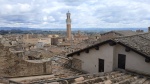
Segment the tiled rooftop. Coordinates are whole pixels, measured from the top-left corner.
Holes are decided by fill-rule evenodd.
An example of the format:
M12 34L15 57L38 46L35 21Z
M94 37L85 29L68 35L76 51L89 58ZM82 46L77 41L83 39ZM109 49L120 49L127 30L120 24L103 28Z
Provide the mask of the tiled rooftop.
M141 52L148 56L150 56L150 33L147 33L138 35L123 37L114 39L114 41L123 43L124 44L131 47L132 48Z
M121 31L112 31L101 34L104 35L108 33L113 33L123 36L128 36L140 34L140 33L134 31L128 30L125 30Z
M44 79L46 80L36 81L32 82L32 84L38 84L36 83L45 84L150 84L150 80L149 76L145 76L134 73L129 72L125 71L115 71L106 73L90 74L86 74L72 77L66 78L60 78L52 76L47 78Z

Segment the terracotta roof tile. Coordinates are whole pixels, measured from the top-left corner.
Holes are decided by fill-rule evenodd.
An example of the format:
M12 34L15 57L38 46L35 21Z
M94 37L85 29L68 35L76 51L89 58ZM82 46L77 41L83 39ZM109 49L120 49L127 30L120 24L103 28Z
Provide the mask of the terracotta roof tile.
M144 53L144 54L149 56L150 58L150 33L146 33L144 34L136 35L124 37L118 38L113 39L114 41L123 43L124 44L134 49L135 49L140 52Z

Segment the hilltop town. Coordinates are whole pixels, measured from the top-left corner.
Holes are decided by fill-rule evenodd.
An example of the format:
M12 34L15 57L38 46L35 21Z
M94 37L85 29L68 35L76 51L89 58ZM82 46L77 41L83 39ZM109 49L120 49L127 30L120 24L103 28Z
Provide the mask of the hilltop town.
M88 84L110 84L114 83L119 84L149 84L150 82L150 27L148 28L148 32L144 32L143 30L139 30L133 31L132 30L112 31L101 33L94 33L90 34L83 32L79 31L72 34L71 25L71 13L68 11L66 14L67 17L66 22L66 31L65 35L57 33L55 34L40 34L38 33L36 34L32 32L26 34L22 33L16 34L11 34L11 33L0 35L0 82L6 84Z

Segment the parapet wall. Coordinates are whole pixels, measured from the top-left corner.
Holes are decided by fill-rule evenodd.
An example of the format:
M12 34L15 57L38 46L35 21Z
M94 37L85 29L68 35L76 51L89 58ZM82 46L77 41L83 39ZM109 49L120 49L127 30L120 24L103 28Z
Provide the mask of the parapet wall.
M10 52L9 53L9 49L0 44L0 76L3 77L12 77L27 76L40 75L47 74L51 74L52 70L51 69L51 61L37 63L29 62L19 58L18 56L17 58L17 55Z
M71 66L73 69L82 70L82 61L78 59L74 58L72 60L72 66Z

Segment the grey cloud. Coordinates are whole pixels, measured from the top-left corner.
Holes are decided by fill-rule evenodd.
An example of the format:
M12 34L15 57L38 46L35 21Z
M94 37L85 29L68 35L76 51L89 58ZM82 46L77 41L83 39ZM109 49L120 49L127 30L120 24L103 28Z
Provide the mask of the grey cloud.
M0 18L4 19L9 22L9 21L12 22L22 23L26 23L27 21L27 17L22 15L11 15L7 16L3 16Z
M83 3L85 3L89 0L57 0L61 2L61 3L65 3L66 5L73 6L77 6Z
M130 24L135 23L135 24L131 26L137 27L140 25L134 25L144 21L146 23L142 24L141 24L144 28L149 22L148 21L150 18L150 9L149 11L150 5L149 7L150 1L148 0L115 0L117 1L111 0L0 0L0 6L1 4L0 13L0 27L4 24L15 26L11 23L17 23L22 24L19 26L27 25L33 27L33 26L44 27L65 27L66 12L70 9L72 21L72 25L74 25L77 27L87 27L91 27L95 26L96 27L109 25L110 27L116 24L117 26L118 27L127 26Z

